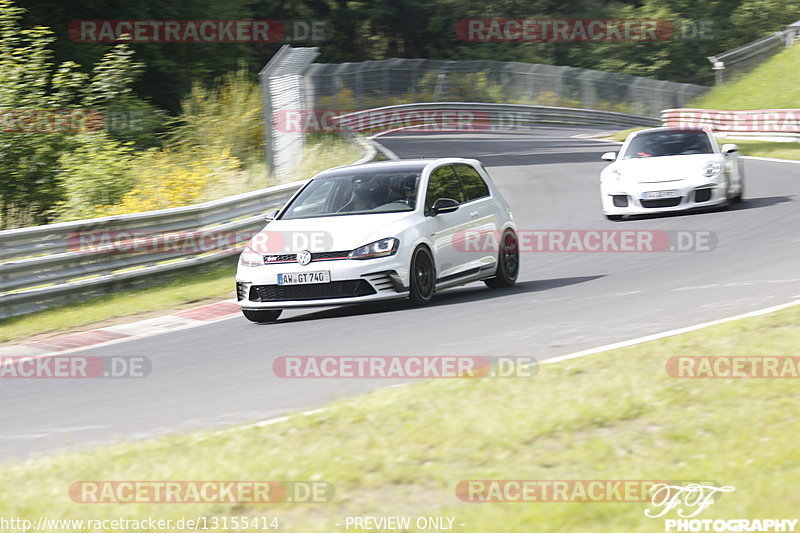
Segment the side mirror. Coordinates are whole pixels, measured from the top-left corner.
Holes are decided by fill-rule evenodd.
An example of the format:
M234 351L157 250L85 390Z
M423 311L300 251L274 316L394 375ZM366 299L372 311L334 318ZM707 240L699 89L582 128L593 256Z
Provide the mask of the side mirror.
M264 217L266 222L270 222L274 220L277 216L279 212L279 210L275 210L268 212Z
M734 153L739 151L738 146L735 144L722 144L724 145L720 148L723 154L727 154Z
M602 160L612 162L616 160L617 156L617 152L613 151L611 151L603 154L601 157Z
M447 213L455 211L459 208L460 204L456 200L448 198L438 198L434 203L432 207L432 212L433 216L440 214Z

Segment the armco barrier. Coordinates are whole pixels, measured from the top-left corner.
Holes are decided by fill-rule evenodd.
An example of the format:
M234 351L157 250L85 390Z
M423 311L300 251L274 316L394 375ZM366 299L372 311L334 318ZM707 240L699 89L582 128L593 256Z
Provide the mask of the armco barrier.
M572 108L502 104L454 102L438 102L395 105L365 110L344 114L337 117L340 130L352 132L376 132L408 128L453 130L457 131L480 130L502 130L524 128L537 125L592 125L616 128L627 128L641 126L657 126L661 122L656 118L606 111Z

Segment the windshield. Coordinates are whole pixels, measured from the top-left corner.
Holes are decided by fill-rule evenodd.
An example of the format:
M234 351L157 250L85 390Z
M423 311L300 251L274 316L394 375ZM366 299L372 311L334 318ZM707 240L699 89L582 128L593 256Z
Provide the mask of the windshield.
M697 154L708 154L713 153L713 148L707 134L702 131L657 131L659 132L642 133L633 138L625 152L623 159L667 156Z
M354 173L314 179L292 202L280 219L294 219L352 214L363 214L411 211L415 210L420 171L387 171L386 172Z

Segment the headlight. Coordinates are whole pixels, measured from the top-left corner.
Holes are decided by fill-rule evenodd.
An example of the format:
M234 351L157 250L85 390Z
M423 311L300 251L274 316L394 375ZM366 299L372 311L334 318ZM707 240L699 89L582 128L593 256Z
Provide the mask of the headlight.
M246 246L240 256L240 264L244 266L264 266L264 257L260 254Z
M386 238L360 247L352 251L349 256L350 259L368 259L389 256L396 254L399 246L399 240L396 238Z
M721 167L720 163L716 161L710 161L705 164L704 170L704 177L713 177L720 173Z

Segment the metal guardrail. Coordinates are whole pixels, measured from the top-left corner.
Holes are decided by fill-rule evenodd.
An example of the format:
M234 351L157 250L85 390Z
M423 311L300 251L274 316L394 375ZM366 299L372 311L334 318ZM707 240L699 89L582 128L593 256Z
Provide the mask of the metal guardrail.
M381 132L394 129L406 129L472 131L506 130L524 128L542 124L559 125L592 125L627 128L642 126L659 126L659 118L588 109L507 104L452 102L438 102L394 105L348 113L337 117L341 130L352 132Z
M229 247L205 249L201 246L185 246L186 239L206 235L238 235L244 237L264 226L263 214L271 208L281 205L302 186L303 182L295 182L196 205L155 211L0 231L0 319L36 311L61 303L103 293L110 287L119 286L147 277L158 277L168 273L218 260L231 255L243 242L232 242ZM117 244L106 246L84 245L81 236L99 236L100 243L115 240ZM156 241L161 244L154 253L149 245ZM168 250L171 238L175 244L176 251Z
M55 305L107 292L115 288L164 276L169 273L216 261L237 252L251 234L264 226L263 213L286 202L305 182L295 182L192 206L0 231L0 319L36 311ZM527 127L537 124L570 124L624 127L658 125L658 119L605 111L537 106L445 102L391 106L350 113L339 117L342 128L351 132L386 131L403 125L396 122L400 113L407 117L419 116L421 121L411 126L425 126L425 116L439 116L439 125L446 113L472 113L474 125L482 130ZM152 250L151 243L169 243L173 236L179 241L209 234L232 234L242 235L242 240L223 248L177 247L173 252L168 245ZM357 139L366 152L358 164L374 158L375 148L363 139ZM94 245L94 237L86 247L80 237L100 235L99 245ZM102 235L110 236L111 243L103 244Z
M723 52L714 56L707 57L708 61L712 63L712 69L715 74L715 83L718 85L731 80L733 76L742 75L781 50L792 45L797 32L795 28L790 27L785 30L773 34L731 50Z

